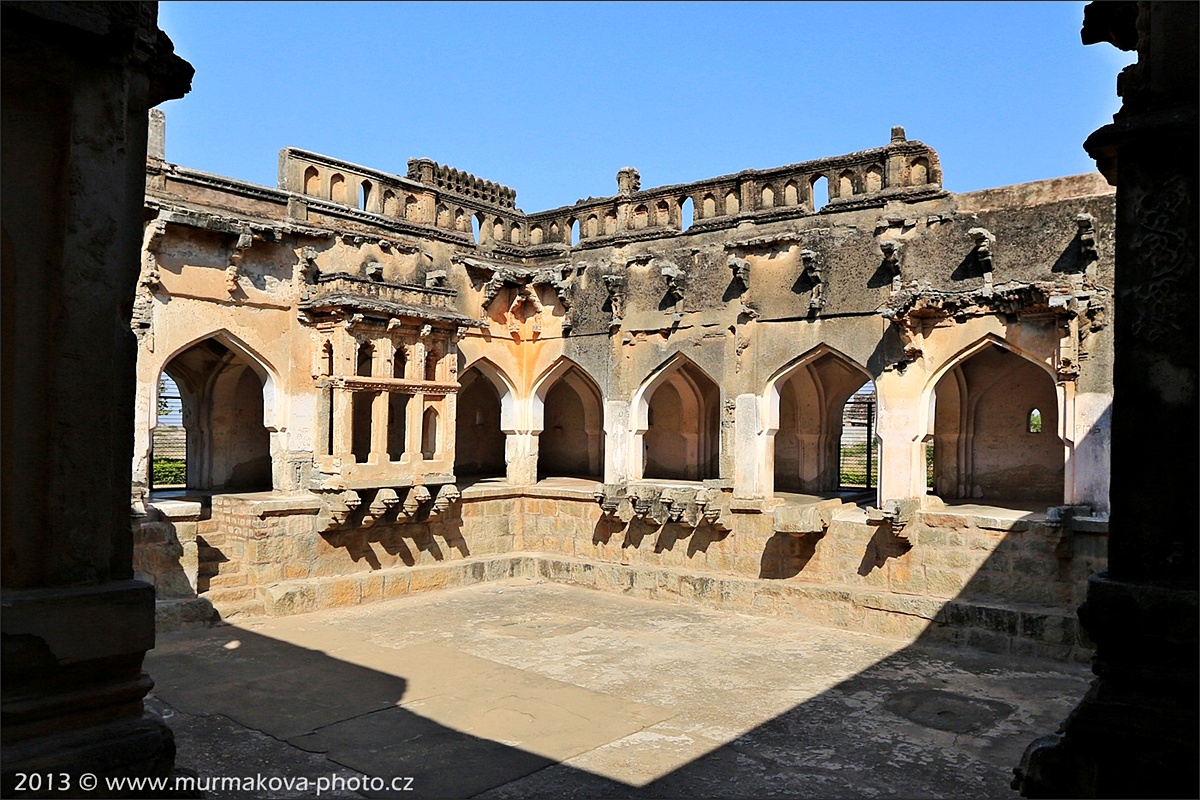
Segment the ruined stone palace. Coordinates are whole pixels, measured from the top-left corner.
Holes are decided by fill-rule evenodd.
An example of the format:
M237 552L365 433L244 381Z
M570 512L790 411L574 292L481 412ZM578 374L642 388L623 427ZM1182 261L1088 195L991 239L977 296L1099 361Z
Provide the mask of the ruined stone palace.
M132 320L139 344L134 468L135 569L158 587L161 626L204 623L213 615L274 615L373 601L450 585L522 575L911 637L923 631L992 651L1084 658L1091 647L1074 619L1087 576L1105 565L1108 510L1114 190L1097 173L955 195L943 189L938 153L898 129L877 149L648 189L631 167L617 173L617 193L531 214L517 208L515 190L427 159L410 159L406 174L392 174L290 147L280 153L277 189L204 173L164 161L162 115L151 119L142 263ZM183 465L172 483L154 471L169 442ZM164 423L165 391L178 397L179 420Z

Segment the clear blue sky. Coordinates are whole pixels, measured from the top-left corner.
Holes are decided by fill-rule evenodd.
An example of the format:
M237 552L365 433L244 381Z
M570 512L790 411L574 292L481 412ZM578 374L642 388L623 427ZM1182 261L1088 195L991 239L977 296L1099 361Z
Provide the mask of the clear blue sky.
M645 188L745 170L775 166L884 145L895 123L940 152L947 189L965 191L1095 170L1080 143L1119 108L1114 76L1132 57L1107 45L1081 46L1079 34L1084 2L854 3L161 3L160 23L197 71L190 95L166 104L168 161L274 187L278 149L292 145L403 175L409 157L427 157L517 189L517 205L530 213L616 192L616 170L627 165L639 168Z

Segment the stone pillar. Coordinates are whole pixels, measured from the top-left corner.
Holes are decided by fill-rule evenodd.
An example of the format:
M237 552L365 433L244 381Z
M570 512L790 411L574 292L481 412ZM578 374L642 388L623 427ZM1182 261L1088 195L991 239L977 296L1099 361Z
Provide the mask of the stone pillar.
M1198 694L1197 533L1189 514L1170 513L1187 505L1200 478L1193 450L1198 436L1197 369L1199 330L1197 277L1198 153L1197 4L1166 2L1091 2L1084 10L1083 43L1107 42L1138 53L1138 63L1122 71L1117 85L1124 104L1111 123L1092 134L1084 145L1107 179L1117 187L1110 539L1107 571L1091 576L1080 619L1096 646L1093 686L1056 734L1037 739L1026 751L1013 785L1028 797L1189 797L1198 795Z
M143 654L154 645L154 588L133 578L130 494L134 420L136 343L129 319L140 262L149 107L188 92L192 72L157 26L157 4L4 3L2 21L3 208L1 278L3 298L0 420L2 575L3 686L0 701L3 734L1 795L13 797L16 773L40 772L78 776L165 775L173 768L174 744L169 728L143 713L143 696L154 683L142 670Z
M765 493L763 462L767 459L762 455L767 437L759 434L759 397L755 394L743 394L737 396L735 403L734 438L733 448L734 460L733 490L735 498L743 499L762 498Z
M627 402L609 400L604 402L605 462L603 476L605 483L620 483L630 479L631 472L629 466L630 433L629 428L629 406Z

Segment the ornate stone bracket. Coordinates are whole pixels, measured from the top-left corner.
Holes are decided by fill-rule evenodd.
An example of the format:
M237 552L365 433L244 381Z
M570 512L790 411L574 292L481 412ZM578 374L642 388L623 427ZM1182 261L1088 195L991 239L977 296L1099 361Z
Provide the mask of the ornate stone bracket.
M974 254L978 265L983 274L984 286L984 294L991 294L993 287L993 255L992 251L996 238L991 232L983 228L970 228L967 234L975 241Z
M866 507L868 524L882 525L887 524L895 538L904 543L915 546L916 542L915 534L911 532L906 532L906 528L918 506L919 501L912 499L904 500L889 500L882 504L880 508Z
M602 278L608 294L611 312L610 329L619 328L623 321L625 301L625 287L626 283L624 275L606 275Z
M399 489L384 487L377 490L364 509L364 499L358 491L348 489L328 495L318 517L318 531L324 533L353 529L436 519L445 515L462 497L454 484L443 484L434 497L426 486L420 485Z
M157 252L166 232L166 220L160 215L148 224L144 232L143 251L144 255L131 317L131 327L138 339L152 352L154 348L153 325L154 292L161 286L161 276L157 263Z
M1080 256L1085 270L1094 262L1100 259L1096 241L1095 218L1090 213L1080 213L1075 216L1075 220L1078 230L1078 238L1080 246Z
M666 282L666 297L677 306L684 300L684 292L686 281L686 272L670 261L659 270Z
M823 273L816 251L805 249L800 252L802 267L801 275L807 278L812 286L809 302L809 309L817 312L825 306L825 289Z
M309 245L297 249L297 261L293 275L293 281L301 302L310 299L310 286L314 284L319 270L316 262L317 250Z
M239 289L238 280L240 276L240 264L245 254L251 247L253 243L253 234L248 230L240 233L229 257L229 264L225 271L225 288L230 295L234 295Z
M637 486L630 489L623 485L611 485L599 484L592 494L603 511L603 518L621 526L635 520L656 528L669 524L679 524L694 529L708 524L720 533L731 530L721 505L719 492L708 488Z
M903 243L893 239L886 239L879 242L879 247L883 256L883 265L888 271L892 279L892 291L899 291L901 287L902 275L901 255L903 248Z
M750 287L750 275L751 265L747 260L734 255L730 255L727 260L727 265L731 271L733 276L733 280L741 286L743 291L748 291Z

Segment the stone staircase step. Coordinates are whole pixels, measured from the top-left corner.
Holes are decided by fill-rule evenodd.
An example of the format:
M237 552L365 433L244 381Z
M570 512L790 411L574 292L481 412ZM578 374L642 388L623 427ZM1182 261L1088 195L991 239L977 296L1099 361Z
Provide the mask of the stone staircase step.
M214 606L219 607L229 604L252 600L257 596L257 588L252 586L242 586L240 587L229 587L213 589L204 592L201 596L209 600Z
M231 572L223 571L208 576L208 586L209 590L240 588L248 584L248 576L237 570Z
M213 603L222 621L235 618L240 619L265 616L265 604L260 600L245 600L247 601Z

